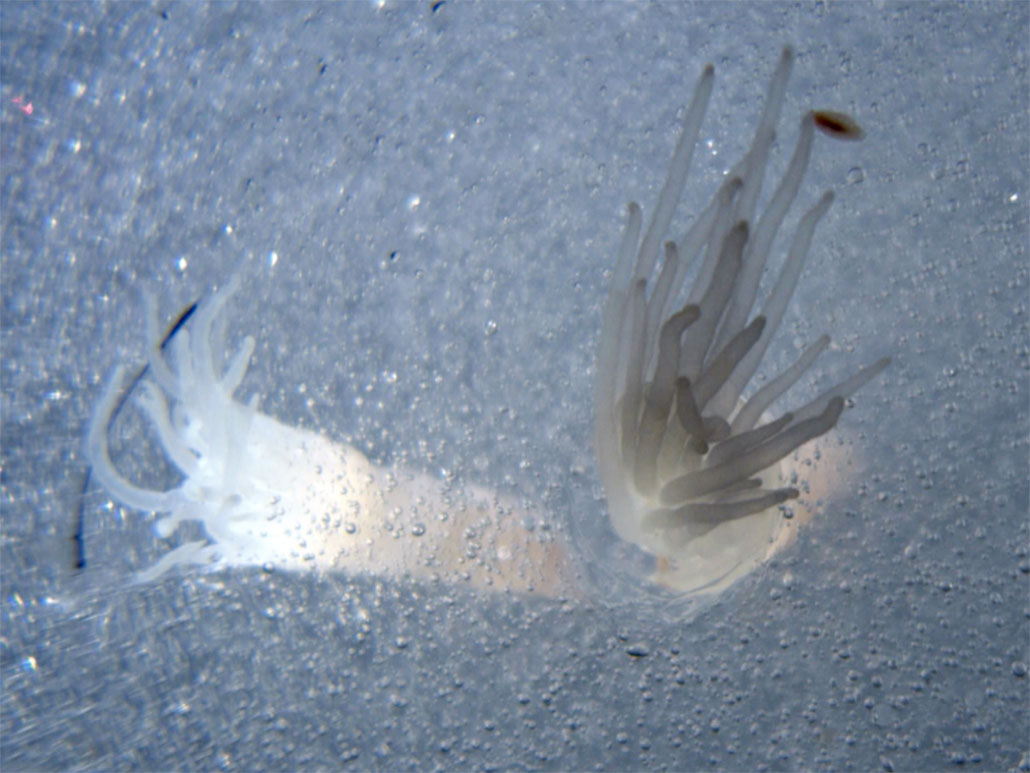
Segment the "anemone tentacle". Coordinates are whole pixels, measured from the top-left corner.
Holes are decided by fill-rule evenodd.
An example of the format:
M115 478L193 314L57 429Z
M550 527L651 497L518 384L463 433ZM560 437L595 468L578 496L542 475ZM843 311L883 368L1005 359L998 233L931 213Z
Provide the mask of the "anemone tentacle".
M764 411L798 381L829 344L829 336L819 337L793 364L746 400L741 399L778 329L797 286L817 226L834 199L828 190L802 215L782 266L758 315L751 316L772 245L800 191L820 123L812 111L802 116L798 138L786 169L761 212L759 199L793 61L789 47L777 64L751 145L680 241L662 244L683 190L713 86L715 68L707 65L698 81L654 213L644 231L641 206L631 201L604 311L595 386L595 445L615 533L659 557L659 581L688 593L719 588L761 560L784 520L775 507L799 495L796 487L777 485L774 472L779 462L803 444L831 430L839 420L846 398L888 366L889 359L878 360L795 411L763 420ZM683 287L690 261L702 256L692 287Z

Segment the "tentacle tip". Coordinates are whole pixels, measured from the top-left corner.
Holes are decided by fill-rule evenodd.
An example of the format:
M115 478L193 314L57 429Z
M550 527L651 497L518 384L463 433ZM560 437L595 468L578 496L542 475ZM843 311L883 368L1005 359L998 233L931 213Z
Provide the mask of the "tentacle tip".
M830 421L830 426L834 425L842 413L845 406L845 398L840 395L836 395L828 401L824 414Z

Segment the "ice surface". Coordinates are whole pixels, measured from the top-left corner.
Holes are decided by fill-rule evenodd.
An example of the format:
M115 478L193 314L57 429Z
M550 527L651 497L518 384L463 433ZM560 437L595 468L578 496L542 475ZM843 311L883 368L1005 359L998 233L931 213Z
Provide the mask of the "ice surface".
M1028 765L1028 301L1028 7L1024 5L477 5L451 1L424 5L2 5L2 478L2 714L0 761L5 770L52 768L400 769L413 768L940 769L958 763L994 770ZM799 291L764 367L785 366L825 329L836 343L798 388L811 397L859 364L890 353L893 367L858 394L832 437L846 460L820 473L834 484L823 511L779 560L686 624L658 605L498 596L412 582L245 572L203 578L179 574L152 588L124 587L125 577L163 552L147 520L114 507L95 485L85 495L87 570L75 573L72 530L83 481L82 437L104 376L118 359L142 359L139 287L154 289L168 319L248 262L233 328L255 336L259 349L240 391L263 394L262 411L359 446L375 463L395 463L486 484L527 501L538 527L564 531L575 515L606 518L591 445L591 387L600 315L627 200L654 201L694 79L709 60L718 72L693 188L673 221L684 227L749 141L770 68L786 42L798 51L784 116L812 107L853 113L867 132L863 143L830 143L814 156L805 190L837 189L837 199L820 227ZM127 415L111 453L142 484L163 487L170 472L149 462L144 424ZM790 128L774 147L773 176L795 142Z

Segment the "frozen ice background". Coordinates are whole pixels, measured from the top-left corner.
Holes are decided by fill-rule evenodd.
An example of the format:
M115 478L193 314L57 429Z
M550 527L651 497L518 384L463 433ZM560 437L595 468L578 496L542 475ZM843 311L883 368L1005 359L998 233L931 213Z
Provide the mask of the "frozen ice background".
M1030 770L1030 530L1028 526L1028 169L1028 4L477 4L451 1L429 4L2 4L2 470L0 763L4 769L479 769ZM260 393L264 412L360 446L376 463L445 471L522 497L547 529L607 518L591 446L592 366L608 274L630 197L652 208L695 79L706 61L717 65L715 94L679 221L682 225L748 143L775 59L786 42L798 51L774 163L781 170L802 110L815 106L854 112L868 133L861 145L819 141L797 211L830 185L839 197L819 228L796 299L766 361L773 368L825 330L838 345L792 393L797 402L885 353L895 364L857 395L830 441L852 454L837 493L791 549L690 620L616 598L544 600L398 580L238 572L177 572L150 586L128 587L125 578L166 551L145 517L117 507L93 484L85 496L87 569L76 572L73 534L85 473L81 439L103 381L117 360L143 360L141 287L156 291L166 320L239 271L245 287L230 309L234 335L254 334L259 346L241 394ZM167 483L169 472L129 410L114 449L122 469L142 482Z

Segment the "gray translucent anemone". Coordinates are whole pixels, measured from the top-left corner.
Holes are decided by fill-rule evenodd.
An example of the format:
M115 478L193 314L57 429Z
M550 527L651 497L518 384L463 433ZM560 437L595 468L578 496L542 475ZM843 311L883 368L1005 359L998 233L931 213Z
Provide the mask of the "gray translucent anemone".
M802 407L770 420L763 413L798 380L830 342L825 334L809 346L791 366L742 399L793 295L816 225L832 203L833 193L827 190L801 218L781 270L758 315L750 316L771 246L804 177L817 127L830 133L860 135L861 130L843 115L808 112L802 119L798 141L784 175L760 213L757 204L793 59L789 48L780 57L751 146L680 241L662 243L682 192L714 81L714 68L709 64L700 77L658 201L642 239L642 210L631 202L606 304L595 380L596 447L614 529L619 536L658 557L655 581L685 593L718 590L767 559L785 519L778 506L799 494L777 477L779 463L803 444L831 430L841 415L845 399L888 366L888 358L871 364ZM696 258L701 261L691 288L683 287L689 263ZM836 116L832 127L819 118L823 115Z

